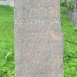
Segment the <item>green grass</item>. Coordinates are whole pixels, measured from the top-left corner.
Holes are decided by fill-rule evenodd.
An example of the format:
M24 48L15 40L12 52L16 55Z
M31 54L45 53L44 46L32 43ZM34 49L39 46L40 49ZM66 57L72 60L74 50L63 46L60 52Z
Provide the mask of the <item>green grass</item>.
M70 2L72 0L67 0L65 1ZM60 0L60 2L64 2L64 0Z
M64 42L64 77L77 77L77 44L72 43L65 41ZM64 34L64 40L71 40L73 42L77 42L77 32L74 28L74 27L70 21L69 17L68 16L68 9L64 7L61 7L61 18L62 26L62 30Z
M14 61L14 14L13 16L14 11L12 7L6 6L7 7L3 6L0 6L0 77L14 77L15 72ZM77 77L77 71L76 73L77 69L77 44L72 43L65 41L64 42L64 77ZM74 42L77 42L77 32L74 28L74 27L71 23L68 16L68 9L63 7L61 7L61 18L62 26L62 30L64 34L64 40L70 40Z
M0 6L0 77L14 77L14 19L13 12L13 8L8 6L4 7L6 6Z

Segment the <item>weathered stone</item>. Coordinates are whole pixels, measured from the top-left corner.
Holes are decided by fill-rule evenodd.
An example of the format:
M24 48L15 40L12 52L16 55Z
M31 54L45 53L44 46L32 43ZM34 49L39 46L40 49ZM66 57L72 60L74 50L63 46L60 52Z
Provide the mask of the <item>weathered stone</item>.
M76 12L77 8L77 0L73 0L74 5L74 9Z
M60 17L60 9L59 0L15 0L15 27L14 25L15 31L15 51L16 73L16 77L63 77L63 69L62 65L63 51L63 42L61 30Z
M14 0L0 0L0 5L5 5L14 6Z

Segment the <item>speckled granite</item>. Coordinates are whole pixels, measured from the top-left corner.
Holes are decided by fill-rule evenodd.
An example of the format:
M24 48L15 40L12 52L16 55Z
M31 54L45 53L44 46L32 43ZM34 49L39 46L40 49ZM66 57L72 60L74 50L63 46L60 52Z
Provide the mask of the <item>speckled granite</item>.
M15 0L15 12L14 16L15 20L14 30L15 34L15 57L16 73L16 77L63 77L63 67L62 63L63 55L63 37L61 32L60 15L60 11L59 6L60 8L59 1L60 0Z

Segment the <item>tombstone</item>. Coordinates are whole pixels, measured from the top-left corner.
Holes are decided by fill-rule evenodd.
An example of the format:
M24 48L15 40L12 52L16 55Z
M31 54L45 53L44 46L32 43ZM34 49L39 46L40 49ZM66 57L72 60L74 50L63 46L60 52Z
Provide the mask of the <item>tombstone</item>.
M72 19L72 15L73 11L74 10L70 9L69 8L68 13L70 20Z
M77 0L73 0L74 4L74 10L77 10Z
M63 77L63 36L61 32L60 14L60 1L58 0L15 0L15 10L14 8L15 13L14 15L15 21L14 25L15 43L15 61L16 77Z
M13 7L14 5L14 0L0 0L0 5L8 5Z
M72 22L75 27L76 30L77 28L77 0L73 0L74 5L74 9L72 13L72 19L71 17Z

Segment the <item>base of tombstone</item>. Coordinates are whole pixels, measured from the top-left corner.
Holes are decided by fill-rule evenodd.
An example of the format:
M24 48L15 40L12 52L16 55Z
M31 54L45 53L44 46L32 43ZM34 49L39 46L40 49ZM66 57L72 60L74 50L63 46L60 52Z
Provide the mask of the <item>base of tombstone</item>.
M71 19L73 25L76 26L77 22L77 10L74 10L72 14Z
M73 9L68 9L68 14L71 21L72 17Z
M73 26L74 24L74 29L77 30L77 19L76 21L72 21Z
M76 31L77 29L77 22L76 20L75 29Z

